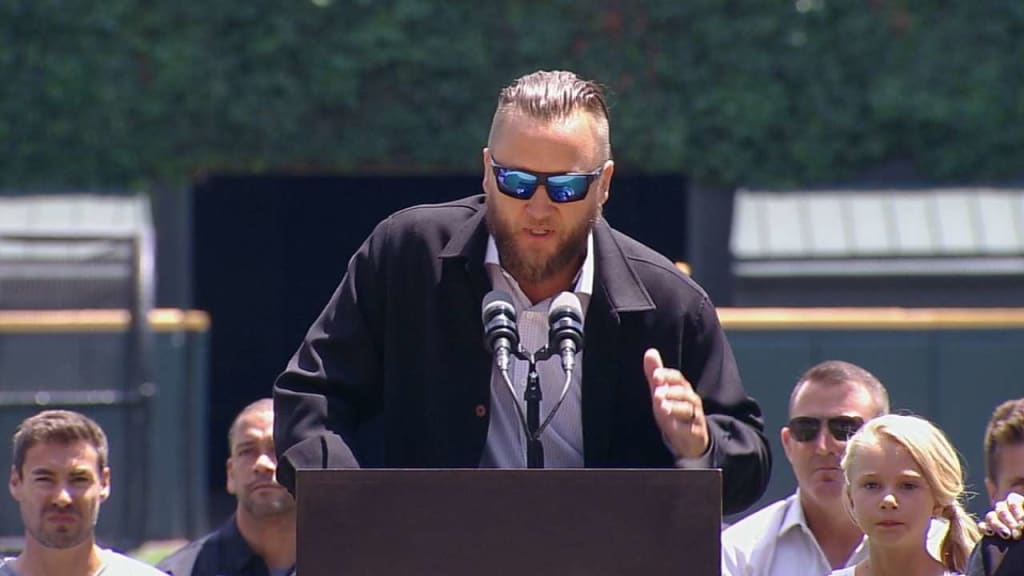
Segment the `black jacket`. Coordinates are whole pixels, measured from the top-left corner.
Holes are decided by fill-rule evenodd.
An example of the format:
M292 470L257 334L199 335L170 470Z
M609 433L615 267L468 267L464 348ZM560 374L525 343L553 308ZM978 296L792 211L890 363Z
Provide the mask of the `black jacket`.
M1024 575L1024 540L1006 540L996 536L989 536L982 539L976 546L970 558L965 575L970 576L1015 576Z
M398 212L380 223L350 261L346 275L274 387L276 444L279 455L278 480L294 491L295 467L478 467L489 423L491 356L484 348L480 304L491 285L483 264L488 236L483 195L445 204L414 207ZM602 218L594 225L595 281L584 324L582 407L585 466L603 468L671 467L674 462L652 415L650 392L642 368L643 352L656 346L668 367L679 368L702 397L712 439L712 462L723 469L724 513L735 513L752 505L763 493L770 478L771 460L758 404L746 394L714 308L704 291L661 255L613 229Z
M235 516L233 516L217 530L184 546L157 564L157 568L174 576L269 576L268 568L262 558L254 553L242 536L237 526Z

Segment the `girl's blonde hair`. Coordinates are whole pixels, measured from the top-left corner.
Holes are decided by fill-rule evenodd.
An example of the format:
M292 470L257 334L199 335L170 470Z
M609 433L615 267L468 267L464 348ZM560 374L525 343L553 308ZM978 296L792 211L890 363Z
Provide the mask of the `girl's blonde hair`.
M965 570L969 554L980 536L980 532L974 519L964 508L962 500L964 493L964 477L960 457L943 432L928 420L916 416L889 414L870 420L848 441L841 464L846 480L847 492L851 484L850 470L853 462L862 448L879 444L882 439L894 441L906 449L919 467L935 498L939 516L949 521L949 529L941 545L941 561L947 570L961 572Z

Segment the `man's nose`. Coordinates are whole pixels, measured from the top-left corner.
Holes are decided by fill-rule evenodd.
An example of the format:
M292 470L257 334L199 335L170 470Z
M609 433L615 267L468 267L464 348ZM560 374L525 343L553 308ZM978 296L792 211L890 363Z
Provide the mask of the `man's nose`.
M538 185L538 186L532 197L527 200L527 211L530 216L536 219L541 219L547 216L551 211L553 207L553 203L548 196L546 185Z
M69 506L73 500L70 491L66 485L60 485L58 488L54 497L54 504L63 507Z
M815 440L817 452L822 455L829 454L836 454L842 451L842 447L840 443L834 439L831 433L826 426L823 426Z
M262 453L257 459L254 465L257 470L273 473L276 469L276 461L272 455L268 453Z

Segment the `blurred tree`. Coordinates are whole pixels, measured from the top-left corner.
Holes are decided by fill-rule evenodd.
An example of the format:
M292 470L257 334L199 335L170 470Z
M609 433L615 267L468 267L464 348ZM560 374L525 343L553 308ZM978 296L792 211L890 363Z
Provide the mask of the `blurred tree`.
M416 0L268 0L191 2L111 0L98 4L42 0L10 0L0 4L0 141L0 187L145 186L155 182L181 184L205 173L319 172L357 174L475 172L498 89L514 77L539 68L566 68L608 84L613 96L613 143L618 162L634 171L684 173L713 186L779 186L833 183L893 160L908 162L922 178L939 181L977 181L1022 176L1024 143L1018 120L1024 116L1024 43L1024 3L1014 0L975 2L872 0L762 0L510 1L494 4Z

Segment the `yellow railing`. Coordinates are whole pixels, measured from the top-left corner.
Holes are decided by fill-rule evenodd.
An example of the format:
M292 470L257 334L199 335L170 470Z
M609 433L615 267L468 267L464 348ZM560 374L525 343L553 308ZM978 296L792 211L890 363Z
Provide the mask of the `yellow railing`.
M1013 328L1024 328L1024 308L719 308L719 314L726 330L811 330L815 329L880 330L994 329ZM39 311L0 311L0 333L95 332L113 332L126 330L130 315L124 310L43 310ZM157 332L192 331L207 331L210 325L209 314L200 310L157 309L150 312L149 319L151 328Z
M50 333L73 332L115 332L127 330L130 320L130 313L126 310L104 310L84 309L75 310L0 311L0 333ZM207 331L210 325L209 315L205 311L195 310L165 309L156 309L149 312L150 328L156 332Z
M719 313L723 326L728 330L930 330L1024 328L1024 308L852 308L720 308Z

